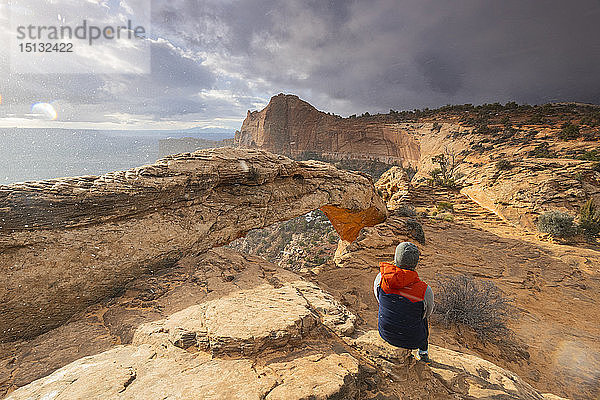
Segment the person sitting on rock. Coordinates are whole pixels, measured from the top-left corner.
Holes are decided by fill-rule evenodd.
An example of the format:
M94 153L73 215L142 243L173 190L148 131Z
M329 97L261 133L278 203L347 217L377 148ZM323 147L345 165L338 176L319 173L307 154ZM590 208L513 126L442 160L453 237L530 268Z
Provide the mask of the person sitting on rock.
M380 335L385 341L394 346L413 350L418 349L419 359L426 363L430 363L428 352L428 338L429 334L428 319L433 311L434 305L433 291L426 283L420 280L415 269L418 263L420 254L417 246L410 242L402 242L396 247L394 264L386 262L379 263L380 271L374 281L374 292L379 304L378 319L378 328Z

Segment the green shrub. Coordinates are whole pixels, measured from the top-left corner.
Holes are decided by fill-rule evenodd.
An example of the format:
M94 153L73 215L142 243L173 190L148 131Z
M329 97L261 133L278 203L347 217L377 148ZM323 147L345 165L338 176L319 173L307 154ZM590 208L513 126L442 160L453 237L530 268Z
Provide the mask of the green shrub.
M500 160L496 162L496 169L500 171L505 170L509 170L513 167L510 161L506 160Z
M408 236L416 240L421 244L425 244L425 235L421 224L415 219L410 218L405 221L405 226L408 232Z
M462 151L460 154L453 150L446 147L443 153L439 154L432 158L432 163L438 167L429 172L431 177L429 180L430 185L435 186L442 186L450 188L457 188L456 180L459 179L457 174L459 166L464 162L466 157Z
M573 221L575 219L570 215L566 213L558 211L548 211L540 216L537 221L537 227L540 232L547 233L555 237L564 238L568 238L573 236L578 232Z
M402 217L415 217L417 214L415 209L412 205L408 205L404 204L402 205L401 205L396 209L392 211L392 215Z
M587 151L582 154L578 155L576 158L580 160L591 161L600 161L600 151L595 149L593 150Z
M532 151L528 152L531 157L540 158L556 158L557 154L549 149L549 145L546 141L536 146Z
M580 207L579 212L579 226L586 236L591 237L597 236L600 232L600 209L595 203L591 197L584 205Z
M448 202L441 201L436 204L436 207L439 212L453 212L454 210L454 206L452 203Z
M502 292L493 282L484 280L476 280L469 276L463 275L441 277L436 288L434 313L446 324L466 325L476 332L481 338L486 339L506 333L508 329L505 322L514 312L511 300L505 297Z
M584 141L593 141L597 140L598 137L600 137L600 131L588 131L583 134L583 137Z
M571 123L567 123L569 124L564 125L559 136L560 136L561 139L566 140L570 140L579 138L581 134L578 126Z
M448 212L441 212L443 213L436 214L435 218L439 220L441 220L449 222L453 222L454 220L454 216L452 213Z

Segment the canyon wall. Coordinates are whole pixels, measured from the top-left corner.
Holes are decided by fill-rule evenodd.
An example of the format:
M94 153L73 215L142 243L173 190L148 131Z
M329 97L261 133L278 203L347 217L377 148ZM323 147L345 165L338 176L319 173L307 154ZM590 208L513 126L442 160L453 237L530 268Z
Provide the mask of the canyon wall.
M400 117L397 113L345 118L319 111L296 96L279 94L273 97L264 110L249 112L234 140L236 146L244 148L257 148L294 157L316 155L333 161L343 159L374 160L418 169L411 185L428 185L431 170L438 167L432 161L433 157L448 151L463 161L457 170L457 182L464 194L504 219L530 230L536 230L535 225L538 216L546 211L558 209L575 215L582 204L590 197L600 203L600 168L590 159L580 158L585 155L597 158L598 140L561 140L561 127L575 115L572 110L557 109L548 122L532 125L529 121L536 111L515 111L510 109L479 111L430 112L421 116ZM547 158L534 154L541 145L551 149ZM506 163L503 171L496 165L501 159ZM502 122L493 119L510 121Z
M332 159L373 159L392 164L414 164L420 159L419 144L404 130L402 126L382 117L364 118L344 118L319 111L308 103L293 95L280 94L273 97L265 109L259 111L249 112L240 130L236 133L234 141L235 146L257 148L295 157L307 152L316 152Z

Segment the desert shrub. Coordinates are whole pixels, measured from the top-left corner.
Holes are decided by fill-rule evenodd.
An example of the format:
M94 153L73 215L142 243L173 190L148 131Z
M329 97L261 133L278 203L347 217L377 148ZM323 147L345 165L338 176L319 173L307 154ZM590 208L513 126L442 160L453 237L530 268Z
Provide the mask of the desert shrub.
M546 121L545 120L544 116L538 113L532 115L530 119L528 121L529 124L538 125L538 124L542 124Z
M600 137L600 131L588 131L583 134L583 137L584 141L593 141L597 140L598 137Z
M416 211L414 207L410 205L401 205L393 211L392 214L396 216L403 217L414 217L417 215Z
M591 197L584 205L580 207L579 212L579 226L586 236L591 237L597 236L600 232L600 208L595 203Z
M446 147L443 153L439 154L432 158L433 164L438 166L429 172L431 177L429 180L430 185L435 186L442 186L450 188L456 188L457 175L459 166L463 163L466 157L460 153L460 154L453 150Z
M411 218L405 221L405 226L408 231L408 236L413 239L417 240L420 244L425 244L425 235L422 226L416 219Z
M549 149L549 145L546 141L536 146L532 151L528 152L531 157L540 158L555 158L557 157L556 153L552 151Z
M568 238L574 236L577 231L573 217L567 213L553 210L546 212L539 217L537 221L537 227L540 232L547 233L553 236L561 238Z
M579 128L579 126L569 123L565 125L564 125L559 135L561 139L566 140L570 140L579 138L581 134Z
M591 161L600 161L600 151L595 149L593 150L587 151L577 156L576 158L580 160Z
M512 168L512 164L507 160L500 160L496 162L496 169L500 171L503 170L509 170Z
M513 312L512 303L492 281L478 280L466 275L444 276L438 282L435 295L436 304L434 312L446 324L456 324L468 326L482 338L487 339L507 332L506 320L510 317Z
M436 207L439 212L453 212L454 210L454 206L453 204L449 202L441 201L436 204Z
M445 221L449 222L453 222L454 220L454 216L452 213L448 212L443 212L435 215L435 217L436 219Z

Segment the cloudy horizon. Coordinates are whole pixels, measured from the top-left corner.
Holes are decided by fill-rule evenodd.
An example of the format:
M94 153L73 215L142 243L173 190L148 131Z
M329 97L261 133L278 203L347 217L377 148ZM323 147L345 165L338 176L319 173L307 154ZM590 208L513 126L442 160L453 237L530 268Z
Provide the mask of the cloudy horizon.
M63 127L95 129L179 129L198 127L238 129L248 110L262 109L272 96L282 92L296 94L321 110L346 116L367 111L372 113L466 103L509 102L536 104L566 101L600 104L600 24L600 3L593 0L582 0L575 3L559 1L460 1L454 2L373 0L369 1L304 1L284 2L272 0L174 0L152 2L151 29L144 41L151 51L150 74L16 74L10 72L7 46L0 47L0 127ZM71 14L87 17L92 6L108 10L112 16L129 7L128 0L96 0L92 1L56 0L51 6L69 4ZM7 22L9 2L0 0L0 20L5 42L12 33ZM105 53L102 60L117 63L118 58ZM55 9L38 7L46 17ZM36 0L29 3L48 5L47 0ZM40 104L52 104L54 111Z

